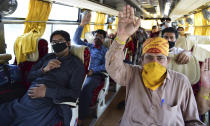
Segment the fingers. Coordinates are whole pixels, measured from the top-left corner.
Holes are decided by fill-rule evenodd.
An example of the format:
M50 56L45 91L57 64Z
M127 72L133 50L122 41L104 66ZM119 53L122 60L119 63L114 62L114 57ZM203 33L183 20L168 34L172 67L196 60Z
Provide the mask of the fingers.
M123 12L122 17L125 18L126 18L127 12L127 7L125 5L123 8Z
M140 19L139 17L134 25L135 29L137 30L140 26L141 24Z

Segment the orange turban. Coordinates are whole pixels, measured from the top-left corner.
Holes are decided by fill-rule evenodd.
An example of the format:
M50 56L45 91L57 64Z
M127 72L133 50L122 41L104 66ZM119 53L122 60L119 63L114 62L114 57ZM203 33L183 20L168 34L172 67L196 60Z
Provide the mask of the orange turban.
M150 38L145 41L143 45L143 50L142 54L149 53L161 53L167 56L168 56L169 49L169 45L167 40L163 38L159 37L153 37L155 38Z

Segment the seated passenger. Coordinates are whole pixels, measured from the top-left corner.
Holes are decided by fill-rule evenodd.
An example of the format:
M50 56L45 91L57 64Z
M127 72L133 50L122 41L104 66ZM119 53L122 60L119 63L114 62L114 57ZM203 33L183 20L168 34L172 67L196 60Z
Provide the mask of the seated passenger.
M178 55L176 61L179 64L187 64L189 61L191 56L192 56L190 51L184 50L185 49L175 47L175 44L178 37L178 33L177 30L171 27L167 27L169 28L165 28L162 32L162 37L166 39L167 41L168 39L169 45L169 53L176 54Z
M134 9L129 6L127 6L123 11L119 13L119 19L117 36L115 40L108 51L106 55L106 67L107 71L112 78L119 84L126 87L126 102L125 111L120 123L120 126L127 126L142 125L147 126L151 125L168 126L176 125L179 126L190 125L194 125L198 126L204 124L200 121L197 106L189 80L182 74L176 72L168 69L167 70L169 47L168 41L162 38L158 37L152 38L145 41L143 45L143 68L123 63L123 49L125 42L129 36L133 34L138 28L140 24L140 19L135 21Z
M201 72L201 87L198 93L196 98L198 106L199 114L201 114L201 115L209 111L210 111L210 58L208 58L208 60L207 58L203 64L202 63Z
M31 86L25 95L21 99L17 99L11 102L0 105L0 125L3 126L53 126L62 120L64 125L65 126L69 126L71 118L71 109L68 105L60 104L58 103L65 102L75 102L78 97L79 97L83 81L85 76L84 73L84 66L81 61L70 53L70 36L67 32L63 31L56 31L51 34L50 40L54 53L50 53L45 56L36 64L32 68L30 73L28 77L31 82Z
M89 70L88 75L85 81L84 86L81 93L80 97L79 108L79 119L82 120L86 119L90 112L90 110L89 106L91 105L91 101L93 96L93 92L97 87L100 84L102 77L100 73L101 72L106 71L105 66L105 55L108 49L103 46L103 43L106 37L106 32L103 30L96 30L94 33L94 40L93 44L85 42L80 39L83 29L84 25L88 24L90 21L90 17L91 17L90 13L87 13L82 20L80 25L77 29L74 36L74 42L79 45L85 45L89 47L91 56L91 60Z

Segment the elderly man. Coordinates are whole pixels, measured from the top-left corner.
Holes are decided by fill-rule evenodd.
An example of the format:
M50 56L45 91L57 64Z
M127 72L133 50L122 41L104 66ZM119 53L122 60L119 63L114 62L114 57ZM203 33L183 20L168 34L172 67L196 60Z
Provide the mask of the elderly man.
M123 62L124 55L123 54L123 49L125 42L129 36L133 34L138 28L140 24L140 20L135 21L134 14L134 9L127 5L119 15L119 20L118 27L117 36L115 40L108 51L106 55L106 67L107 71L114 80L121 85L126 87L126 105L124 114L120 123L120 126L132 126L143 125L147 126L151 125L170 126L175 125L179 126L190 125L205 125L200 121L198 113L197 106L189 80L183 75L174 71L167 69L169 48L168 41L162 38L158 37L153 38L149 39L144 43L143 48L143 68L138 67L127 64Z

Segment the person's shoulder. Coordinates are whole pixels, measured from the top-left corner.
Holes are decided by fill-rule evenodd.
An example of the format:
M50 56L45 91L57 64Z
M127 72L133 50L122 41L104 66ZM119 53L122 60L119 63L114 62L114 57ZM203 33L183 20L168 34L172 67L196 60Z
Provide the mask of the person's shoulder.
M108 48L107 48L103 45L101 46L103 51L106 52L107 52Z
M76 56L72 54L71 53L71 58L73 62L74 65L80 67L84 66L82 60L80 59Z
M189 86L190 85L191 87L190 82L187 76L181 73L177 72L173 70L170 70L169 68L168 72L170 77L174 84L175 83L180 84L182 86Z

